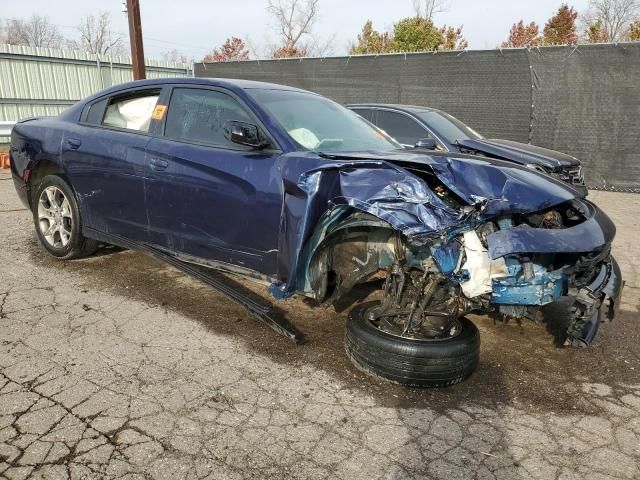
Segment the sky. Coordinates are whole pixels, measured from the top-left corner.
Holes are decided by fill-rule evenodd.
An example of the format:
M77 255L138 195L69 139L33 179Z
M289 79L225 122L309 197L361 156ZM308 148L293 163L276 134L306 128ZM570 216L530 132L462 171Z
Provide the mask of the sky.
M258 52L275 41L274 26L266 10L266 0L140 0L145 56L151 58L161 58L163 53L175 49L197 60L232 36L248 39ZM436 25L463 26L463 33L471 49L493 49L507 37L512 24L522 18L527 22L536 21L542 29L546 20L558 9L563 0L448 0L448 10L435 16ZM376 30L391 30L395 21L413 14L413 0L319 0L319 18L314 28L315 35L321 40L333 38L333 54L345 54L367 19L371 19ZM76 36L75 27L83 15L95 14L100 11L110 11L114 30L123 33L128 43L128 29L126 17L122 12L122 0L33 0L15 1L3 0L0 18L25 18L35 13L48 16L51 22L59 26L61 33L68 37ZM579 13L587 9L588 0L576 0L570 3Z

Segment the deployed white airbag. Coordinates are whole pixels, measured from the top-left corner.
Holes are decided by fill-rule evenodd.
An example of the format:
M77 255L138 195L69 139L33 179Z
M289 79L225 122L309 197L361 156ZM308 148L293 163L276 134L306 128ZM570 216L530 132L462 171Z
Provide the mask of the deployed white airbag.
M316 135L313 132L306 128L299 128L288 131L289 135L301 145L306 148L312 150L317 147L320 142Z
M108 106L104 119L104 124L139 131L148 131L152 113L158 99L158 95L153 95L118 102Z
M500 258L495 260L491 260L488 255L487 249L483 246L479 237L475 231L468 231L463 234L464 246L466 256L466 260L461 268L468 271L470 278L469 280L460 284L464 294L469 298L473 298L480 295L492 292L492 278L504 277L509 275L504 259Z

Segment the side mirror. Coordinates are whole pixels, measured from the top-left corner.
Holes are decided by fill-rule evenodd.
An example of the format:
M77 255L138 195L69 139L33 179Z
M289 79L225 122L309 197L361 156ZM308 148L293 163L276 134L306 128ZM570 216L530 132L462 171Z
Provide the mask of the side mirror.
M251 147L257 149L263 149L269 146L271 144L262 136L258 126L248 123L240 121L229 121L224 124L224 135L226 139L234 143Z
M437 146L435 139L431 138L425 138L417 141L414 148L421 149L432 150L436 150Z

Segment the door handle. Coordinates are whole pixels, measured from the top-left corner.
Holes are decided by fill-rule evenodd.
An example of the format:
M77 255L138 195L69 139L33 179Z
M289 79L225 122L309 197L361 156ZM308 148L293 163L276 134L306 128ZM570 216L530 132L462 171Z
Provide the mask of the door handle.
M152 158L149 163L150 163L150 167L154 170L158 171L162 171L166 169L168 166L168 162L165 160L160 159L156 158Z
M80 147L82 143L81 140L77 139L69 138L68 137L67 142L68 145L71 149L76 150Z

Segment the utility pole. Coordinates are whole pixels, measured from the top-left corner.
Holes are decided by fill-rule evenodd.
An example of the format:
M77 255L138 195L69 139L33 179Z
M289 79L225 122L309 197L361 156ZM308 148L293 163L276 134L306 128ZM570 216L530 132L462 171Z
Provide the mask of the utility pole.
M127 9L131 50L133 73L134 80L146 79L144 52L142 34L140 10L139 5L139 0L127 0Z

